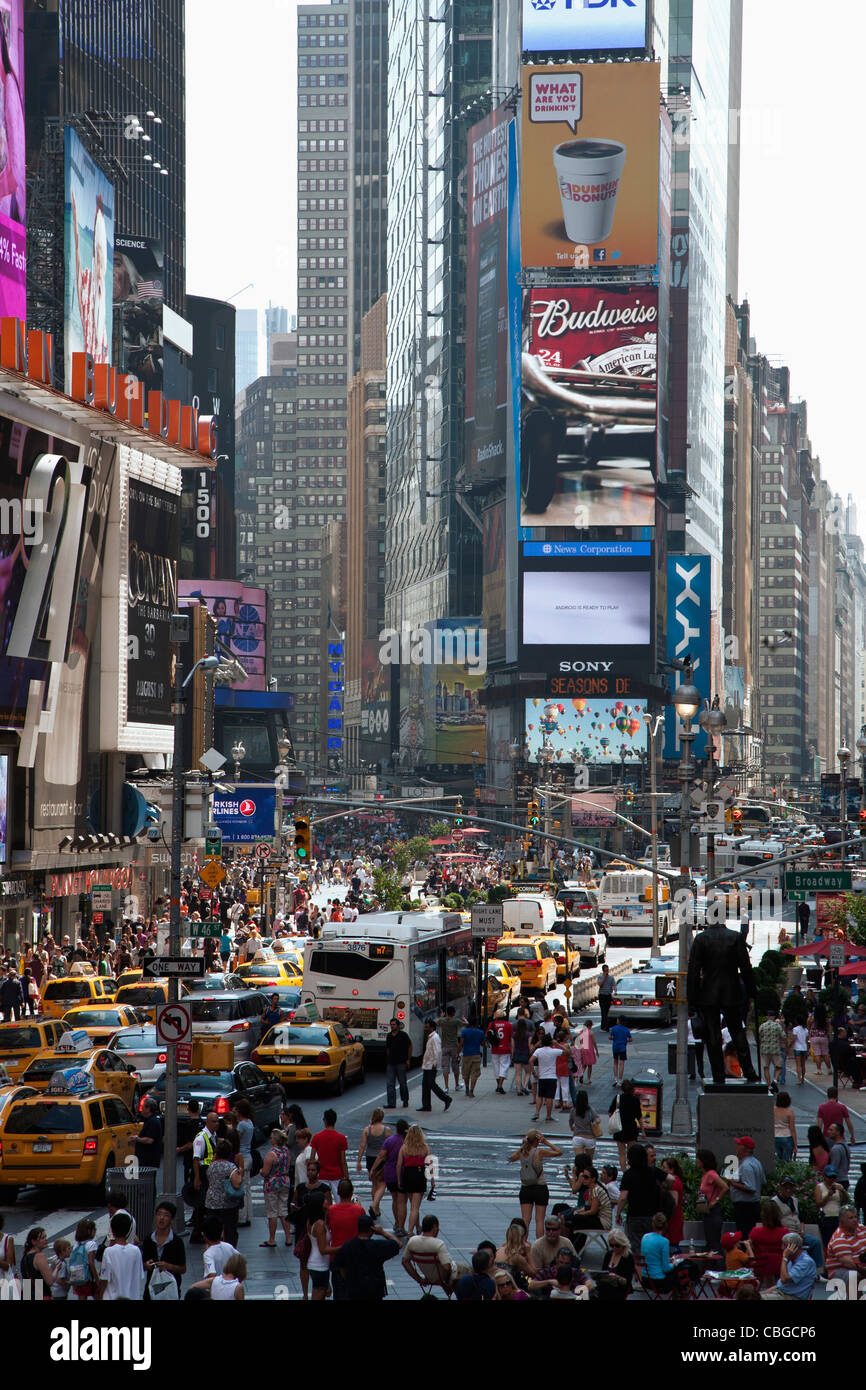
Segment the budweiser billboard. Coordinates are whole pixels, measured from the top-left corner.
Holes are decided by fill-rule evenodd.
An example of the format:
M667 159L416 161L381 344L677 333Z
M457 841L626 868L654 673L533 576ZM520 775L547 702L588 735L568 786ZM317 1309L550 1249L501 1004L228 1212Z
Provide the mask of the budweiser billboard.
M654 525L657 440L657 371L658 291L654 288L583 286L529 290L525 295L520 475L521 489L521 526L595 528Z

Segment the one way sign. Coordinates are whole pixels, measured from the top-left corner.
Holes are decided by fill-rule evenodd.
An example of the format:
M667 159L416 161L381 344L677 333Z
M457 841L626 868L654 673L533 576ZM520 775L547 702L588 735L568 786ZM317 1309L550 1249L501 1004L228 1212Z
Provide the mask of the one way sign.
M143 965L142 974L150 978L169 976L192 977L203 977L205 972L204 967L205 963L202 957L155 957Z

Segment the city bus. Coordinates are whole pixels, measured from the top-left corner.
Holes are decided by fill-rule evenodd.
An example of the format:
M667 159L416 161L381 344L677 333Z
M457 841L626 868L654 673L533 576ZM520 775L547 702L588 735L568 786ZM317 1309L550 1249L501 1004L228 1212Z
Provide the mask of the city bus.
M475 992L476 978L470 927L458 913L428 912L386 912L360 916L354 923L324 923L320 938L305 947L301 1003L319 1019L343 1023L371 1054L383 1053L392 1017L402 1021L411 1039L413 1056L420 1056L424 1047L424 1020L438 1017L448 1005L454 1005L458 1019L464 1017Z
M653 888L653 876L651 871L622 867L602 874L598 889L598 907L607 930L609 943L631 937L652 940L653 920L652 902ZM679 932L671 898L669 871L659 873L658 907L659 939L661 945Z
M770 831L772 816L768 806L755 803L738 802L735 806L735 812L740 812L733 817L735 824L752 831Z
M784 841L773 839L745 840L737 845L733 858L731 877L737 880L741 879L749 883L750 887L758 891L782 891L784 883L785 864L774 863L769 862L786 854L786 847ZM766 863L769 867L761 868Z

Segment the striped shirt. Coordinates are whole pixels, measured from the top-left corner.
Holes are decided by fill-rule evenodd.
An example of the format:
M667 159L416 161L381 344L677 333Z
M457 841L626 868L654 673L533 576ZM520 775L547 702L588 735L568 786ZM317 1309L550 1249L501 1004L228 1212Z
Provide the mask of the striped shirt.
M866 1227L858 1224L853 1234L848 1234L842 1227L838 1227L831 1238L827 1247L826 1259L828 1275L832 1277L838 1269L842 1268L841 1262L843 1258L849 1257L862 1262L866 1260Z

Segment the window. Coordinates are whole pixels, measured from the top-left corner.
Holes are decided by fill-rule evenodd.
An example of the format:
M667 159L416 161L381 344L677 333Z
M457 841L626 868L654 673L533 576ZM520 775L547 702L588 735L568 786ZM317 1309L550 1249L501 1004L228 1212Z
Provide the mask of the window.
M225 350L225 326L221 324L217 324L215 328L215 348L218 350Z

